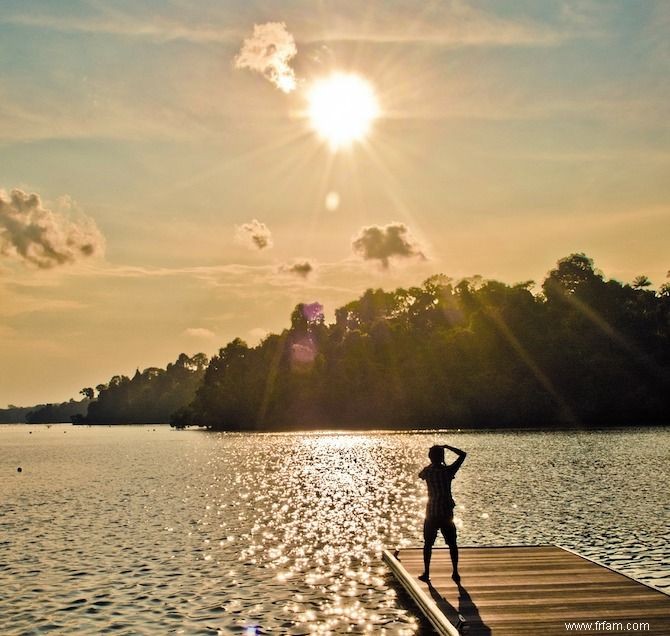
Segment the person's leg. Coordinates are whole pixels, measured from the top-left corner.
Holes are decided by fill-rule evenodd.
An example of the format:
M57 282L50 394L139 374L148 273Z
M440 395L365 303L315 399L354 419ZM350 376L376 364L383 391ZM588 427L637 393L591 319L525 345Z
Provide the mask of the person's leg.
M442 533L446 543L449 547L453 570L452 578L456 583L460 582L460 575L458 569L458 559L457 534L455 525L452 517L451 516L441 528Z
M426 518L424 522L424 545L423 549L424 567L424 571L418 578L424 582L428 582L430 578L430 565L432 553L432 548L438 533L438 525L428 518Z

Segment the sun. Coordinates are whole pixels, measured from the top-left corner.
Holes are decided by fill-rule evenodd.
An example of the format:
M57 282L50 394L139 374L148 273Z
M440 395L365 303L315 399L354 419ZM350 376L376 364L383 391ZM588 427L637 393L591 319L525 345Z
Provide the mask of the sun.
M379 106L374 90L369 82L356 74L337 73L315 82L308 93L308 113L312 128L335 149L348 145L355 141L360 141L367 135L374 121L379 116Z

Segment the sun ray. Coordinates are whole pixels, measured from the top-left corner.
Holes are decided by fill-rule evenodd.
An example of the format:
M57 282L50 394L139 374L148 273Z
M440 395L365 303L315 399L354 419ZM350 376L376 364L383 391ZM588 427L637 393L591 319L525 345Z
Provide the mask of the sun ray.
M421 229L415 216L412 212L409 205L405 202L399 191L400 190L391 170L387 166L382 159L380 154L371 143L364 143L363 147L368 157L376 168L377 168L380 180L383 181L385 193L393 205L395 211L402 217L400 220L408 223L412 228L414 232L421 233Z
M151 198L154 203L170 198L175 194L202 183L229 170L242 165L250 164L266 155L269 156L273 153L289 148L293 144L305 140L310 134L304 130L304 127L294 126L284 134L262 145L251 148L247 151L234 155L227 159L217 162L206 170L196 172L175 182L168 188L162 190Z

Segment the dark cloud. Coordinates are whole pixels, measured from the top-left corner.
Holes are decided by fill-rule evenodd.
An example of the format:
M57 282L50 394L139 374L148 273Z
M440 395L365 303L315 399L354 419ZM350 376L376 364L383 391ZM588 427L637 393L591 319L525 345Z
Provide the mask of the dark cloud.
M236 68L246 68L261 74L286 94L292 92L296 87L296 80L295 73L289 62L296 55L297 50L293 36L287 31L285 23L279 22L270 22L262 24L255 24L252 36L244 40L242 48L234 60Z
M283 272L299 276L303 278L307 278L314 270L314 265L308 261L298 261L288 265L284 265L279 269Z
M17 257L40 268L46 269L75 262L81 259L100 254L104 251L104 239L92 219L81 215L76 219L62 213L53 211L44 207L39 195L35 193L27 193L19 189L14 189L8 194L0 189L0 254Z
M273 244L271 231L265 224L254 219L252 221L237 227L235 237L237 242L251 249L255 249L262 250L267 248L271 248Z
M406 258L417 257L426 261L426 257L422 251L420 246L404 223L394 222L384 226L368 226L362 228L352 242L353 251L365 260L378 260L384 268L388 268L390 258Z

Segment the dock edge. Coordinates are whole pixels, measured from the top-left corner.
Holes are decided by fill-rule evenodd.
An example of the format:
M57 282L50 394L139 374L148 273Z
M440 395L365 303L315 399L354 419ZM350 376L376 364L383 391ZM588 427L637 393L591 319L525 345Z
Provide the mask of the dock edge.
M460 636L460 633L455 626L450 623L436 604L418 585L397 558L389 551L389 550L384 549L382 553L382 559L389 567L404 589L408 592L423 614L430 622L440 636Z

